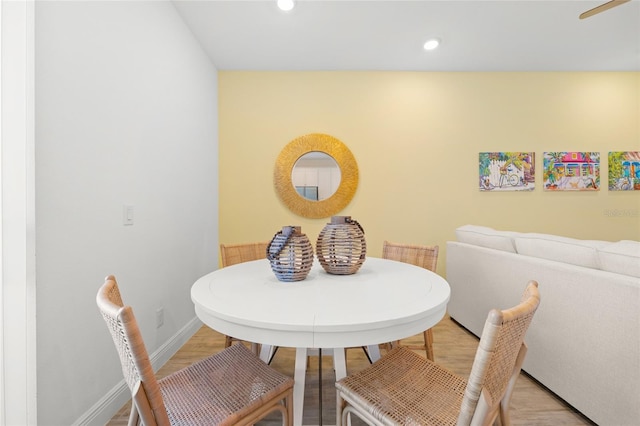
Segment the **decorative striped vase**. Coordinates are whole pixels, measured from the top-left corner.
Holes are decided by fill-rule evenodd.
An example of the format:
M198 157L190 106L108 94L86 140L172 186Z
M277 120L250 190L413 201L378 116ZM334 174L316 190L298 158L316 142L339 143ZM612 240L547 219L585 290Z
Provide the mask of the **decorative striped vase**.
M341 275L355 274L366 259L366 242L363 229L357 221L352 220L350 216L333 216L330 223L327 224L318 236L316 247L316 254L319 261L322 266L327 273Z
M301 226L284 226L282 230L275 234L267 249L267 258L270 262L272 271L280 281L288 282L292 282L304 280L307 276L312 266L314 257L312 245L307 236L301 232Z

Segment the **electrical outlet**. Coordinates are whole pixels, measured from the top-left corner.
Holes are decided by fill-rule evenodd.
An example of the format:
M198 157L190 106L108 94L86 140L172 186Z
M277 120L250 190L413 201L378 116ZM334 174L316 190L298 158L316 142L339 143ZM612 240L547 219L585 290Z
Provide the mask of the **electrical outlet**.
M161 307L156 310L156 327L159 328L164 325L164 309L165 308Z

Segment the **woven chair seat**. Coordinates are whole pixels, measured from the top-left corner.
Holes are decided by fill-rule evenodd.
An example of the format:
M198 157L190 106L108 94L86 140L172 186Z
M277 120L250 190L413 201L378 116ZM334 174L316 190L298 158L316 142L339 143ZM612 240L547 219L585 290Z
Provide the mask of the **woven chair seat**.
M269 400L276 401L283 398L285 393L292 388L292 379L270 368L243 345L234 345L226 350L191 365L158 381L169 418L172 425L231 425L238 424L238 420L253 412L262 413L259 409ZM269 412L273 406L266 406ZM256 418L262 417L256 414Z
M405 347L399 347L394 349L373 365L341 380L336 383L337 389L342 392L343 398L383 424L396 425L455 425L457 420L467 383L465 379L416 354ZM407 413L412 413L408 419Z

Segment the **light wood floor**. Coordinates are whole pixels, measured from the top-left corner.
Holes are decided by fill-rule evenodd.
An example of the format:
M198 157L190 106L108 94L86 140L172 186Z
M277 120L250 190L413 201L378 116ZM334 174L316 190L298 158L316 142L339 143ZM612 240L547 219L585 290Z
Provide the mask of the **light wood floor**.
M510 412L513 425L594 425L589 420L572 409L529 377L523 373L519 379L513 394ZM477 345L478 339L446 316L434 329L434 348L436 361L461 376L468 377ZM224 344L224 336L204 326L158 371L158 377L162 377L222 349ZM319 370L319 357L311 357L307 375L303 419L304 424L319 424L318 374ZM331 357L323 357L322 362L322 421L324 425L335 424L335 399L334 376ZM293 377L295 350L290 348L279 348L271 365L278 370ZM347 364L348 374L367 366L368 362L361 349L355 348L347 350ZM128 403L106 425L111 426L123 426L127 424L130 403ZM279 415L274 415L260 422L260 426L281 425ZM406 340L419 342L421 335ZM355 419L354 426L363 424Z

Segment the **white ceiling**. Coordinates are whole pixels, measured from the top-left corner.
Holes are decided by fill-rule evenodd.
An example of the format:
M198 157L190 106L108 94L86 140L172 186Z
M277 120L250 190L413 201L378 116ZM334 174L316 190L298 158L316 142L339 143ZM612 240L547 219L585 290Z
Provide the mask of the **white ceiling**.
M177 9L219 70L398 70L421 71L640 71L640 0L634 0L583 20L578 19L579 14L606 1L566 0L505 0L497 1L477 0L457 1L415 0L411 1L391 0L299 0L292 12L282 12L276 6L276 0L173 0ZM423 41L432 36L442 39L441 47L432 53L422 50Z

